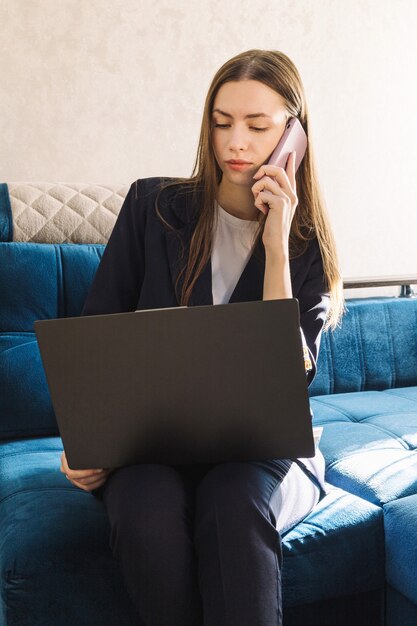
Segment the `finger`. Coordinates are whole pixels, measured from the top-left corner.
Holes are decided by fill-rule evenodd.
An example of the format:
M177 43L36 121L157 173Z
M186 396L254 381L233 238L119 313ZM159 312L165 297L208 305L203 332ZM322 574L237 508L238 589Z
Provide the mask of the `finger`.
M276 207L275 203L272 203L271 200L274 196L268 192L259 192L258 196L255 202L255 206L263 213L267 215L270 209Z
M97 469L99 470L70 470L66 473L69 475L71 479L76 479L76 480L80 479L89 478L94 476L103 475L103 470Z
M89 477L95 475L102 474L104 470L100 468L98 469L83 469L79 470L71 469L66 462L61 470L66 474L72 479L76 479L80 478Z
M76 480L67 476L67 477L70 482L71 483L77 487L83 487L81 488L87 487L91 487L91 489L94 489L94 485L99 483L103 481L101 481L96 478L92 481L88 482L86 482L80 479Z
M82 485L82 484L76 481L72 480L69 481L76 487L81 489L85 491L87 491L91 488L88 486ZM92 490L95 487L91 487Z
M283 168L266 164L262 166L258 172L254 177L257 180L261 179L261 176L265 176L274 178L282 188L288 195L295 194L295 192L292 187L286 172Z
M267 215L269 208L268 204L263 203L261 198L260 197L260 192L257 197L254 204L264 215Z
M264 203L269 209L274 208L278 208L282 209L289 204L289 200L285 195L277 196L265 191L259 192L255 204L259 209L259 204Z
M81 478L77 478L76 481L77 482L84 485L89 485L97 482L103 479L101 478L103 477L91 476L89 477Z
M265 178L260 181L261 185L254 190L255 199L259 199L258 198L260 194L265 194L265 198L266 197L270 199L281 198L286 202L290 202L291 204L291 199L285 194L283 189L275 182Z
M280 186L276 181L269 177L264 177L255 183L252 187L252 191L256 197L258 193L265 190L269 190L272 193L278 195L282 192L282 188Z
M88 484L83 483L79 481L71 480L70 482L76 486L77 487L82 489L86 491L90 491L99 487L103 485L106 481L107 480L102 479L94 481Z

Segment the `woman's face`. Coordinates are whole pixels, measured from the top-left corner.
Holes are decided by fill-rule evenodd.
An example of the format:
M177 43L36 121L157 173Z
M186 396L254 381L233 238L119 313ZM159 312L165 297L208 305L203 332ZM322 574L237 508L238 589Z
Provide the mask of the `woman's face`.
M272 153L283 133L289 114L284 104L284 99L277 92L257 80L242 80L240 81L230 81L222 85L216 95L213 106L212 119L212 144L217 162L223 173L223 182L226 177L228 183L250 186L254 185L253 176L262 164L266 162ZM247 161L246 165L234 169L228 160L240 160Z

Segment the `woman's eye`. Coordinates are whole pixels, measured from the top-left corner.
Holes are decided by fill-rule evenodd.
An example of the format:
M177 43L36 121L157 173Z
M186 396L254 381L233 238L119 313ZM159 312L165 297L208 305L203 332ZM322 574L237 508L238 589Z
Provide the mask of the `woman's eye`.
M267 131L267 128L251 127L250 127L253 130L257 132ZM222 124L214 123L214 127L221 128L226 128L230 125L226 124Z

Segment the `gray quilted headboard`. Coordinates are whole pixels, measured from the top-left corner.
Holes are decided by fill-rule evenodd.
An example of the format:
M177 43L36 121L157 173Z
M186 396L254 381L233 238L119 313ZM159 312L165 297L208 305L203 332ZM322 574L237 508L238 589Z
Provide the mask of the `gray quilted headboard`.
M107 243L119 212L130 186L129 184L107 184L31 182L0 183L0 241L15 241L45 243Z

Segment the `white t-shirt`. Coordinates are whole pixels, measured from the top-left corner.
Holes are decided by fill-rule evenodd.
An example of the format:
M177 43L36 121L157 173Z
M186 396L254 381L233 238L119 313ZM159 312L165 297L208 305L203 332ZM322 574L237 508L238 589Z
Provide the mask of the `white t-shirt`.
M231 295L251 255L254 238L254 234L258 227L258 222L235 217L227 212L215 200L215 207L218 213L217 227L214 234L211 262L212 268L212 289L213 305L228 303ZM324 481L325 462L321 452L317 446L315 457L298 459L318 478L321 485L325 488Z
M212 288L213 304L227 304L250 257L254 234L258 225L258 221L244 220L236 217L228 213L215 201L218 218L218 222L213 243L213 249L211 258L212 270Z

